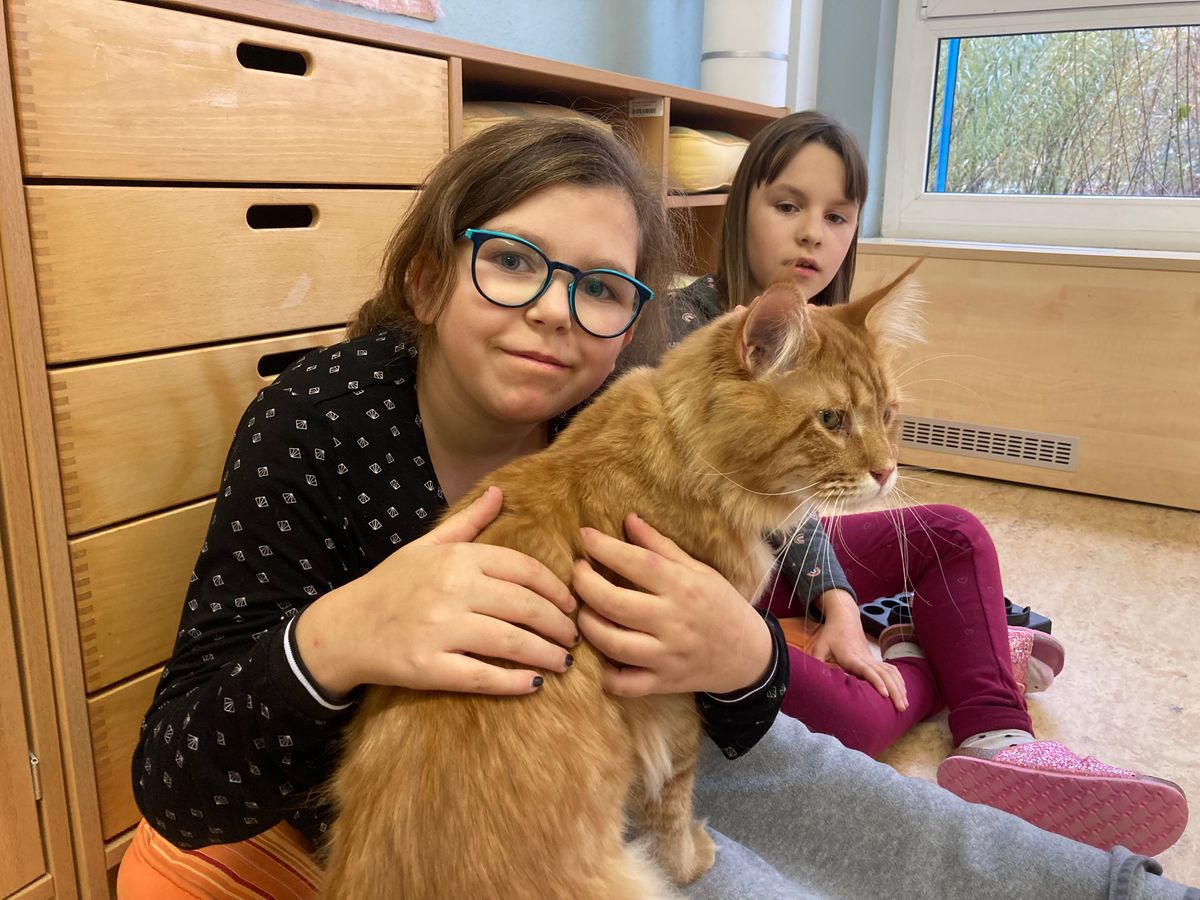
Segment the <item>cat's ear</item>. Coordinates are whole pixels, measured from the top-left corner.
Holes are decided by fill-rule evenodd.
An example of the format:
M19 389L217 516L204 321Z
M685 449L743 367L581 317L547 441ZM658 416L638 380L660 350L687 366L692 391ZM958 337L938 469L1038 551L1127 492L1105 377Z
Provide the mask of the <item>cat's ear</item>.
M897 277L881 288L851 302L845 310L850 319L871 333L881 344L898 350L921 340L921 324L920 305L923 301L923 294L911 274L925 261L922 256Z
M767 375L789 366L795 359L811 326L804 295L790 278L787 282L775 282L752 302L743 319L739 345L740 361L755 378Z

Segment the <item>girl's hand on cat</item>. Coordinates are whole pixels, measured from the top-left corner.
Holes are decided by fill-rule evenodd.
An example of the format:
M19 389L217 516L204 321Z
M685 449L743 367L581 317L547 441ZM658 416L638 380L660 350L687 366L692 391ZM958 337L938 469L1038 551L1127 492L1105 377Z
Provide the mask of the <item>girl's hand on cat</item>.
M908 706L906 686L898 668L875 657L862 627L860 613L853 597L844 591L832 589L821 595L821 606L825 620L808 652L815 658L835 663L850 674L867 681L883 696L890 699L898 711L905 711Z
M609 692L621 696L641 696L659 693L695 692L726 693L742 689L761 681L772 661L773 644L767 624L744 597L714 569L696 560L632 513L624 521L628 543L589 528L582 529L583 546L591 558L642 589L615 586L584 560L577 560L572 585L584 604L577 619L582 634L611 661L605 666L604 685Z
M497 516L503 502L500 489L492 487L468 507L445 520L421 538L392 554L367 574L319 598L297 619L296 638L303 660L318 684L329 694L340 698L360 684L396 685L421 690L442 690L494 694L528 694L542 683L534 668L507 669L473 657L491 657L553 672L564 672L571 662L565 649L578 642L578 631L568 615L577 606L568 588L543 564L515 550L470 542Z

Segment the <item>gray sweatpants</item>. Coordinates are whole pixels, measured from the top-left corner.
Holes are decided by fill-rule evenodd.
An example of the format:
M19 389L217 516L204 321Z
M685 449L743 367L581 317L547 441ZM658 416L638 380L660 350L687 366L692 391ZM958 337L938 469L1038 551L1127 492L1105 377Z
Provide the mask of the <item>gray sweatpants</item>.
M848 900L966 898L1052 898L1056 900L1109 900L1113 898L1182 898L1200 900L1200 891L1162 878L1158 863L1119 848L1108 853L1041 830L1007 813L964 801L930 783L906 777L827 736L813 733L797 721L781 715L766 737L748 755L730 762L707 740L696 788L697 816L706 817L719 846L716 866L684 893L695 900L842 898Z

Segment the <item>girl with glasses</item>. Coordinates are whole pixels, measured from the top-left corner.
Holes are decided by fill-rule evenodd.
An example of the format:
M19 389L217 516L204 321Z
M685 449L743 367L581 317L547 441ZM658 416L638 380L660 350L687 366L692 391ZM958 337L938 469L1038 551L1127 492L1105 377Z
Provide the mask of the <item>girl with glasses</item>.
M672 240L659 190L621 143L593 126L532 120L491 129L451 153L435 168L389 247L380 294L362 307L343 343L308 354L253 400L239 426L182 614L178 641L146 718L133 763L134 792L145 817L121 868L122 897L209 896L217 883L232 896L271 894L310 894L321 876L311 854L332 818L321 796L362 684L392 684L420 690L520 695L537 691L547 678L570 678L576 599L543 565L514 551L469 543L497 514L503 501L496 490L435 527L438 512L501 464L547 446L570 412L601 386L672 271ZM1108 896L1109 886L1141 896L1182 897L1184 888L1151 875L1155 865L1120 850L1109 854L1045 833L993 810L964 804L934 786L908 780L777 713L789 664L775 617L756 611L711 569L673 555L669 541L647 526L631 530L630 540L662 558L657 570L679 573L676 586L644 597L658 612L642 620L661 653L637 668L613 669L606 687L616 694L693 691L710 736L698 784L698 805L721 848L716 865L685 893L701 898L985 894L999 885L1017 895ZM591 579L577 587L584 603L607 607L608 587ZM584 637L601 637L615 627L600 616L579 614ZM530 816L553 797L529 797ZM516 664L509 670L482 661L489 656ZM595 548L597 559L614 551L613 542Z

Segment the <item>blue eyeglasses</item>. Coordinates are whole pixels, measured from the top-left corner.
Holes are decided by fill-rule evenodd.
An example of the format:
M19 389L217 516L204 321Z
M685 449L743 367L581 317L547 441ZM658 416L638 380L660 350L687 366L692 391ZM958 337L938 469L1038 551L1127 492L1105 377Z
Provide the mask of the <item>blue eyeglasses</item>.
M613 338L625 333L635 322L643 306L655 296L648 287L630 275L611 269L581 270L571 265L551 260L533 243L511 234L483 229L467 229L459 236L473 243L471 272L474 285L483 297L496 305L512 308L522 307L534 302L544 294L558 269L567 272L572 278L567 288L571 318L587 333L600 338Z

